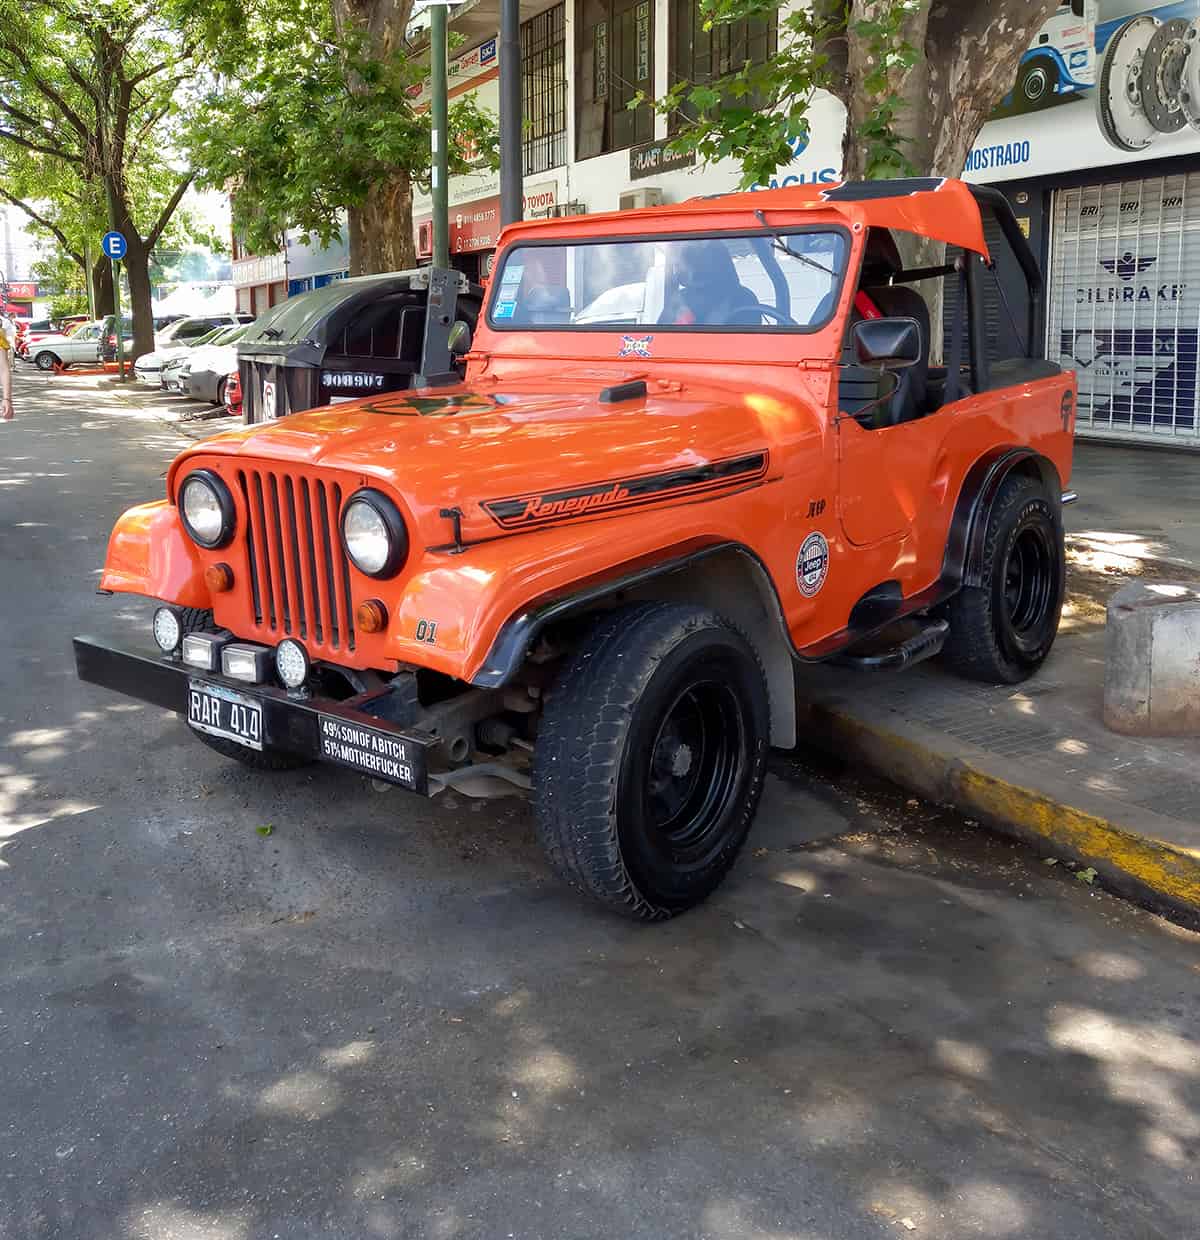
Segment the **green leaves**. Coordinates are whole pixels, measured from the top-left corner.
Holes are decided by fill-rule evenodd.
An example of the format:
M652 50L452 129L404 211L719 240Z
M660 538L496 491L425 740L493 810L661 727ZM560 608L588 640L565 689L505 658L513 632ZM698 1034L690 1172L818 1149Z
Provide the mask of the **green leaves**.
M875 0L863 5L871 17L850 17L860 6L845 0L816 0L786 12L777 0L700 0L704 30L745 20L760 22L775 19L779 50L763 64L748 63L710 82L677 82L655 102L656 111L684 124L671 146L682 153L693 152L706 162L729 157L741 162L743 188L767 183L809 138L808 114L817 95L823 91L846 99L852 92L865 111L854 132L868 177L912 175L913 169L902 133L903 105L896 90L897 81L920 60L921 50L904 39L904 27L930 0ZM861 55L853 58L869 67L857 82L850 77L847 48L852 41Z
M371 188L404 175L419 183L428 180L431 142L429 112L417 103L426 68L397 51L379 55L355 26L336 28L329 0L180 1L215 58L216 78L186 133L187 148L204 186L233 190L234 227L250 249L273 253L286 227L330 245L341 232L344 210L363 206ZM451 173L499 164L495 118L482 110L468 93L449 107Z

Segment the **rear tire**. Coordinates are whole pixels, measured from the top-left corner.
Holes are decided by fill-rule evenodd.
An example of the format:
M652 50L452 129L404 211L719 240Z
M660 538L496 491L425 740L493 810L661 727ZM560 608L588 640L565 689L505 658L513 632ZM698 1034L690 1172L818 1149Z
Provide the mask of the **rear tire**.
M227 381L222 379L217 382L214 404L221 407L225 404L226 386Z
M1010 475L1003 483L988 517L982 560L982 587L965 587L949 601L944 612L951 626L941 655L949 668L965 678L999 684L1013 684L1027 679L1043 664L1053 645L1059 625L1065 589L1065 552L1060 514L1039 483L1024 475Z
M646 602L604 614L563 667L543 713L534 757L533 802L539 839L553 868L572 886L627 917L652 921L676 915L702 901L718 886L732 866L751 826L762 790L769 737L768 695L762 665L748 641L723 618L697 606Z

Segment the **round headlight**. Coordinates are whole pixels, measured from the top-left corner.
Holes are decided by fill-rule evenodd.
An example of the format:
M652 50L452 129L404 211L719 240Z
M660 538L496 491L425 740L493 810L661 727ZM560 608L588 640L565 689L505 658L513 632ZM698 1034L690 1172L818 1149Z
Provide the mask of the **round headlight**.
M182 638L182 628L179 618L171 608L163 606L156 610L153 617L153 633L155 641L163 652L169 654L174 652L178 647Z
M343 544L350 559L358 570L374 578L390 577L400 568L407 556L408 540L404 521L394 504L380 492L368 488L356 492L343 508L341 523Z
M290 690L297 690L304 685L309 675L310 663L304 647L298 642L292 639L285 639L278 644L275 653L275 662L277 674L284 687Z
M234 524L234 508L232 498L225 484L212 471L200 470L188 475L179 490L179 506L185 527L194 541L204 548L214 549L224 546L232 536Z

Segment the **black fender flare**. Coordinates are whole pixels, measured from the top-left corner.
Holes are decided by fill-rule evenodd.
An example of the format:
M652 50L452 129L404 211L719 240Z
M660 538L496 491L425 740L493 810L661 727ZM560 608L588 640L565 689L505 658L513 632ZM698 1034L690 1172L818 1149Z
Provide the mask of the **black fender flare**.
M948 594L964 586L982 587L983 549L989 517L1001 487L1008 476L1017 469L1027 472L1035 468L1061 524L1061 481L1055 464L1033 448L996 448L978 460L968 472L959 493L947 537L941 584Z
M469 683L480 689L498 689L509 683L516 675L536 639L549 625L588 608L614 593L632 589L652 580L692 568L707 558L732 552L745 560L749 571L758 578L764 599L768 599L771 617L794 652L776 587L770 573L759 557L744 544L725 540L712 542L691 542L667 547L647 557L619 564L586 580L574 583L562 591L535 599L503 623L484 661Z

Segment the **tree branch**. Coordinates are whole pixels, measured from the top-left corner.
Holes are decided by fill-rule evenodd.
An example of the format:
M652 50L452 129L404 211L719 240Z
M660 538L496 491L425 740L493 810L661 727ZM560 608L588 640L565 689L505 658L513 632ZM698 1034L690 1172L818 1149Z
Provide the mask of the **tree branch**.
M55 148L36 143L14 132L0 128L0 140L10 141L26 149L74 164L82 164L83 160L80 156ZM4 105L0 102L0 111L7 111Z
M0 197L17 207L38 224L50 231L60 243L67 254L82 268L86 270L86 264L83 256L74 250L63 231L24 202L0 186Z
M26 73L27 79L36 90L53 103L68 122L79 134L86 141L91 129L58 90L38 75L31 73ZM19 64L28 65L27 53L6 38L0 38L0 46L16 59Z
M147 250L152 249L157 242L195 176L195 172L189 171L177 187L161 212L157 221L145 238L145 246Z

